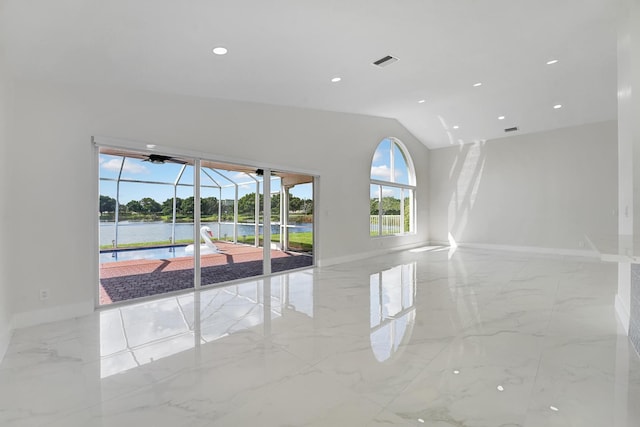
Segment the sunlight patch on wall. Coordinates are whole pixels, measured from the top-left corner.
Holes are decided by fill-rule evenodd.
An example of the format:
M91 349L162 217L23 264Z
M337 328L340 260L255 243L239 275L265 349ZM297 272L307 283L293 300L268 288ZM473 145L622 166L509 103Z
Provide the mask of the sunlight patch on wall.
M448 208L448 229L449 237L460 240L467 225L472 210L476 202L478 193L485 164L486 156L484 148L484 142L478 142L471 145L465 146L459 153L450 172L450 177L453 178L457 175L455 186L452 193ZM460 156L464 156L464 161L460 161ZM460 168L456 171L456 165Z

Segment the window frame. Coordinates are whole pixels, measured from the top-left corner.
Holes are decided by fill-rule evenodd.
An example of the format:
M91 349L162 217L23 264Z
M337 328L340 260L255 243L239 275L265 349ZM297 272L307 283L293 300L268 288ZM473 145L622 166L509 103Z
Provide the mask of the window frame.
M370 204L373 199L371 190L374 185L378 187L378 198L377 202L378 206L377 233L374 234L374 225L372 222L373 215L370 208L370 237L375 238L394 236L403 236L416 234L416 188L417 190L415 170L411 156L408 150L404 144L396 138L392 137L386 137L377 144L372 158L370 164L370 175L369 196ZM394 189L400 189L401 193L400 202L400 232L384 233L383 220L384 213L382 208L383 192L383 187L390 187ZM389 142L389 163L382 164L389 167L389 181L381 179L374 178L371 172L374 166L382 166L374 164L375 153L378 152L379 147L387 141ZM396 161L394 148L397 148L403 155L407 170L409 184L395 182L395 167ZM405 217L406 213L405 200L408 196L409 200L409 223L408 230L405 230Z

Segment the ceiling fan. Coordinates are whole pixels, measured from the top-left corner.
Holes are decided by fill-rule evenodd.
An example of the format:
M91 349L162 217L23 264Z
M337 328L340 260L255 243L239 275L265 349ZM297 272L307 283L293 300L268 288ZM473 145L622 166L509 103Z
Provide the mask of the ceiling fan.
M187 164L187 162L168 156L156 154L149 154L146 159L142 161L147 161L154 164L163 164L167 162L178 163L183 164Z

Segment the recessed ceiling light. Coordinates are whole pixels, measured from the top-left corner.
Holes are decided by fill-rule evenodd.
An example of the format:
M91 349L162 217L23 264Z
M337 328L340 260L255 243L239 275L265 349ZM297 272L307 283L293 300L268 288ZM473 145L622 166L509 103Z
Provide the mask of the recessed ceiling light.
M335 77L331 79L331 83L332 82L336 83L341 81L341 78L339 77Z
M476 82L478 83L473 84L473 87L477 87L482 86L482 83L480 82Z
M504 387L502 385L498 385L497 388L497 390L501 392L504 391Z
M504 120L505 118L505 116L500 116L499 115L498 120Z
M147 143L146 148L151 149L157 148L156 147L156 145L154 144L148 144Z
M546 62L547 65L552 65L557 63L558 61L557 59L553 59Z
M554 109L558 109L562 108L562 105L561 104L557 104L553 106Z
M457 375L461 372L459 370L455 370L452 372L456 375Z
M560 410L558 408L554 406L551 406L549 407L552 411L557 412Z
M417 102L421 104L426 102L426 100L424 99L422 99Z
M459 129L459 126L458 125L454 125L453 128L454 129Z
M223 47L216 47L213 49L213 53L217 55L223 55L227 54L228 51L227 48Z

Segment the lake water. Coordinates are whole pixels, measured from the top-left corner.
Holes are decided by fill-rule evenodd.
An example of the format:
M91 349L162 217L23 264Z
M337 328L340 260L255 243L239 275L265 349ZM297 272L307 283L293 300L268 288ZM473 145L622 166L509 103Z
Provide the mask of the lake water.
M119 223L118 228L118 244L163 241L168 241L172 234L172 224L161 222L132 222L124 221ZM115 222L100 222L100 245L110 245L115 238ZM215 239L226 236L233 237L233 223L220 223L220 234L218 234L218 223L204 223L201 225L208 225L213 232ZM193 223L177 223L175 226L175 236L176 240L193 239ZM245 236L255 235L255 224L238 224L238 237ZM312 231L314 224L308 223L289 226L290 232L305 232ZM271 224L271 234L279 234L280 230L279 224ZM260 233L262 233L262 226L260 226Z

